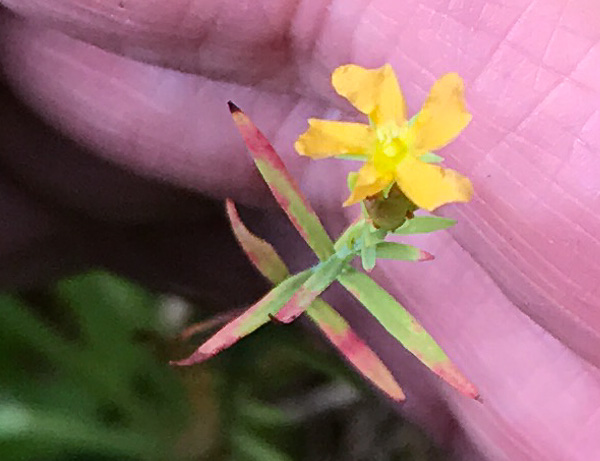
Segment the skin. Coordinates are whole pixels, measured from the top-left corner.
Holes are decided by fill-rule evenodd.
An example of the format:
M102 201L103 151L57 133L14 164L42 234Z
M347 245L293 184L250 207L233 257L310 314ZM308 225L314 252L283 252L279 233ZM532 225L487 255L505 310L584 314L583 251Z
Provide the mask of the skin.
M291 145L310 117L351 120L357 115L330 89L329 74L336 66L349 62L375 67L389 61L395 68L411 113L418 110L436 76L456 70L465 80L473 121L460 138L441 151L450 166L471 177L477 194L469 205L444 207L439 213L459 219L457 227L442 235L410 239L437 257L432 264L381 263L374 275L413 312L481 391L483 404L462 397L422 370L415 360L401 352L362 311L344 301L345 312L405 385L408 400L401 409L426 427L460 459L511 460L600 460L600 219L596 211L600 206L600 83L600 7L595 0L479 1L393 0L274 1L104 0L1 0L0 65L3 75L0 146L1 284L12 287L35 283L94 264L102 264L159 288L212 300L227 293L234 305L256 296L264 290L237 251L217 207L204 197L233 199L263 209L262 236L281 223L230 119L225 102L232 98L268 136L331 229L338 230L357 214L356 207L338 211L345 196L345 174L353 165L332 160L312 162L294 155ZM285 238L286 257L299 261L307 251L293 237Z

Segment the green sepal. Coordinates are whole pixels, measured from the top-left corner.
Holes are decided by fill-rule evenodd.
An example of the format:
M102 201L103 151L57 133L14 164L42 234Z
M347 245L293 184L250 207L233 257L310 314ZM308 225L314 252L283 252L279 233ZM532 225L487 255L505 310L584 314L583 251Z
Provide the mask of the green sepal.
M444 161L444 158L432 152L427 152L419 157L419 160L425 163L431 163L435 164L436 163L440 163Z
M347 176L347 188L348 188L350 192L352 192L355 186L356 182L358 178L358 173L356 172L349 172Z
M336 155L335 158L344 160L365 162L368 160L368 156L363 154L343 154L339 155Z
M392 182L382 190L383 197L386 199L389 197L389 194L392 188L395 184L396 183Z

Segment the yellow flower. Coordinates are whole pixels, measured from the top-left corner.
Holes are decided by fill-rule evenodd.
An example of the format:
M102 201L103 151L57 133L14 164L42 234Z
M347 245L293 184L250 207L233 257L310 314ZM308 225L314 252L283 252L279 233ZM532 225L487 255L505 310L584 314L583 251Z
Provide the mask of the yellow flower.
M435 82L422 109L412 120L408 121L406 106L393 70L389 64L377 69L367 69L352 64L339 67L332 73L332 83L337 93L349 100L355 108L369 117L370 125L355 123L310 119L308 130L299 137L295 144L298 153L316 159L342 155L358 155L365 159L365 163L359 171L353 191L343 206L357 203L385 189L395 181L402 192L417 206L430 211L448 202L467 202L472 194L472 186L469 179L452 170L424 162L420 157L451 142L467 125L472 119L465 106L463 80L455 73L448 73Z

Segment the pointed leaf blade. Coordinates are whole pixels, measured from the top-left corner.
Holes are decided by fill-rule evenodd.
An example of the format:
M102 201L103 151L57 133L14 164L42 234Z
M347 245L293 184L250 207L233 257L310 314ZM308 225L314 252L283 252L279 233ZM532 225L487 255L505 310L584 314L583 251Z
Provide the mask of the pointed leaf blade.
M422 262L434 259L433 255L425 251L410 245L391 242L381 242L376 245L376 257L379 259L387 259Z
M328 339L357 370L392 399L398 401L403 401L405 396L402 390L389 370L373 350L361 339L354 332L342 316L337 313L331 306L318 297L306 312L310 318Z
M404 400L404 393L389 370L373 350L355 334L345 320L328 304L320 298L316 298L307 310L307 314L328 339L355 368L383 392L396 401ZM261 273L274 284L282 282L285 277L282 271L274 270L268 266L272 264L285 266L285 264L270 244L257 237L246 228L235 211L233 203L229 201L227 210L233 225L235 220L234 232L244 250ZM263 259L259 258L254 258L250 255L262 253L265 244L269 247L271 255ZM359 228L359 222L347 234L347 240L356 232L355 227ZM239 238L249 234L250 238ZM345 244L346 240L342 240L341 244ZM254 246L258 243L258 249Z
M251 262L259 271L263 275L274 284L280 283L289 276L289 272L284 262L270 244L249 231L241 220L233 201L227 198L226 203L226 209L234 234L240 245L245 252Z
M417 215L410 219L407 219L402 226L393 231L394 234L400 235L404 235L424 233L428 233L449 228L456 224L456 221L452 219L440 217L432 215L427 216Z
M319 265L310 277L293 296L290 300L275 316L276 319L284 323L289 323L295 319L306 310L313 301L326 289L331 285L346 266L346 259L342 259L334 255Z
M188 358L177 361L172 361L171 364L184 366L202 362L234 344L240 339L251 333L270 320L270 316L274 315L292 296L310 275L310 271L304 271L287 279L275 287L265 296L242 314L227 324L203 344Z
M241 110L230 101L229 106L233 118L255 163L277 201L301 235L320 260L324 260L333 254L333 243L316 214L300 190L296 182L285 167L281 159L267 139Z
M338 277L338 281L354 296L360 301L391 335L395 338L410 352L441 378L464 394L472 398L478 398L478 393L475 387L456 367L441 348L416 320L413 316L388 293L367 275L352 269L344 273Z

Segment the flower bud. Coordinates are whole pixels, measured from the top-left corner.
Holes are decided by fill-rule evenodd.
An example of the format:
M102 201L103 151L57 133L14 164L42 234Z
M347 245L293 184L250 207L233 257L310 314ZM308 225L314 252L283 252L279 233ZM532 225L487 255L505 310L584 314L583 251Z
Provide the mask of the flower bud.
M407 198L394 183L390 190L386 193L382 191L372 196L366 198L363 203L375 227L388 231L392 231L402 225L406 219L410 219L413 215L413 213L418 207Z

